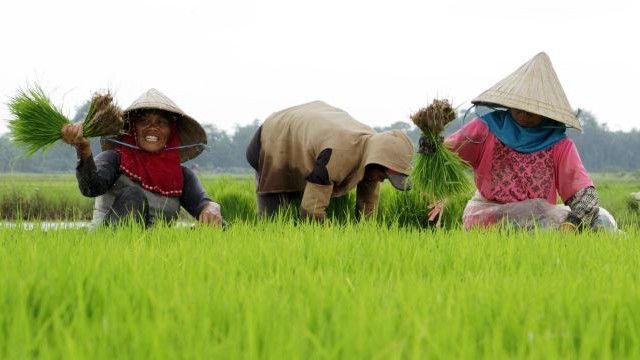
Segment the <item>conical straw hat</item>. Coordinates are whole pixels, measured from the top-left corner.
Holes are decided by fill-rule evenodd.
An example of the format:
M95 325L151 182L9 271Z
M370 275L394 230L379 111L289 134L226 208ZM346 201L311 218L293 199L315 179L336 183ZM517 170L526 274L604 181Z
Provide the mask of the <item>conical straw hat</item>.
M181 145L206 144L207 140L206 133L200 124L194 119L181 110L173 101L159 91L152 88L145 92L126 109L123 112L124 118L128 121L132 112L139 110L161 110L173 113L176 117L177 124ZM190 147L179 150L180 161L184 162L196 157L203 151L203 147ZM101 141L102 150L111 149L117 144L107 141Z
M581 131L581 126L570 105L547 54L542 51L514 72L474 99L471 103L497 105L522 110L549 118L565 124Z

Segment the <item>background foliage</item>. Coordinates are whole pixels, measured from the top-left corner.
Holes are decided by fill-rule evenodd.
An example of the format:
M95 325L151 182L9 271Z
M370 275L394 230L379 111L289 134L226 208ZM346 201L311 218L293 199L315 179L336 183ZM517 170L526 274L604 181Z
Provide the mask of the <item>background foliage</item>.
M640 171L640 133L637 129L630 132L610 131L606 124L600 123L589 111L583 111L580 116L584 131L580 133L573 130L568 131L569 137L574 140L587 170L597 172L626 171ZM247 125L238 125L232 135L211 125L205 125L209 147L201 156L186 164L207 172L224 173L250 173L251 169L246 160L245 149L261 122L257 119ZM69 146L59 142L44 153L38 153L31 157L23 158L24 150L16 147L10 140L9 133L0 136L0 172L22 172L45 173L74 171L75 165L75 151ZM420 135L419 129L407 121L398 121L386 127L375 127L377 131L396 129L404 130L416 146ZM88 102L77 110L74 121L80 121L85 118ZM463 123L461 117L453 122L445 132L449 134L461 127ZM101 151L97 140L93 138L92 147L95 155Z

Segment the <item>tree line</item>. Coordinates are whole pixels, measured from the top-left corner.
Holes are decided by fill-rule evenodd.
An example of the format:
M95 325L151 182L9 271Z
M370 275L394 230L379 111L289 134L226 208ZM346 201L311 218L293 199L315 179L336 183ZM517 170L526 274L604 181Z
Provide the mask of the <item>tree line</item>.
M610 131L606 124L599 123L590 112L584 111L579 115L584 129L582 133L572 130L568 131L569 137L575 142L583 162L589 172L640 171L640 132L635 129L629 132ZM209 124L204 125L208 140L208 147L199 157L185 164L201 171L221 173L248 173L252 170L246 161L245 150L261 122L257 119L247 125L237 126L232 135ZM39 152L30 157L22 157L23 150L15 146L10 140L10 134L6 133L0 136L0 172L28 172L39 173L62 172L74 172L76 164L75 150L66 144L59 142L45 152ZM405 131L414 144L418 143L420 132L414 125L403 121L398 121L388 126L375 128L376 131L399 129ZM464 122L459 117L447 129L447 133L451 133L461 127ZM83 119L86 112L87 103L77 110L74 122ZM99 141L92 138L92 148L95 155L100 152Z

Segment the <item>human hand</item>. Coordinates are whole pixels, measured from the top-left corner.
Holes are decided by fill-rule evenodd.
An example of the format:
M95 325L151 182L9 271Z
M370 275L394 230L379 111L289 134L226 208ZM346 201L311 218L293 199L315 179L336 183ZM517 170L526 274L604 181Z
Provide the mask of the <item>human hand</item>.
M62 136L62 140L68 144L75 146L89 145L89 140L83 136L83 130L82 123L75 123L73 124L66 124L62 126L61 132Z
M67 143L75 147L79 158L84 159L88 158L91 154L90 142L87 138L83 137L83 130L82 123L76 123L72 124L64 124L61 130L62 140Z
M221 213L220 205L214 202L210 202L204 206L199 215L198 220L201 224L214 225L222 225L223 221Z
M576 225L568 221L564 221L566 222L561 223L558 229L564 232L577 232L578 229Z
M442 143L443 141L443 137L441 136L437 136L434 142L431 138L430 138L426 136L421 136L419 139L419 146L418 153L427 154L431 154L435 153L436 149L438 143Z
M428 220L432 222L436 221L436 227L440 227L444 208L448 200L446 198L439 201L437 201L427 206L430 210L428 214ZM437 222L435 219L437 218Z

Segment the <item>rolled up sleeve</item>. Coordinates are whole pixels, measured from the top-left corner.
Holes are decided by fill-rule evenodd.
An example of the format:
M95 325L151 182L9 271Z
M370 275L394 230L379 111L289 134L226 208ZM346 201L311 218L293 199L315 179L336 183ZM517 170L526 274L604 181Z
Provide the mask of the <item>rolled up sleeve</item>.
M333 185L324 185L307 182L303 195L299 211L302 218L306 219L310 219L318 221L324 221L326 217L326 209L329 204L333 190Z

